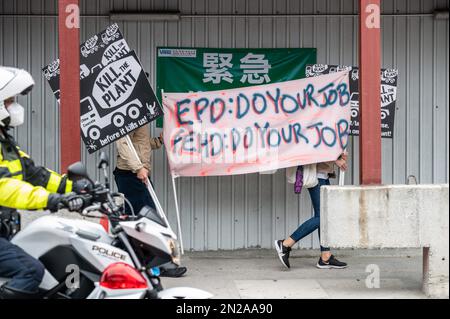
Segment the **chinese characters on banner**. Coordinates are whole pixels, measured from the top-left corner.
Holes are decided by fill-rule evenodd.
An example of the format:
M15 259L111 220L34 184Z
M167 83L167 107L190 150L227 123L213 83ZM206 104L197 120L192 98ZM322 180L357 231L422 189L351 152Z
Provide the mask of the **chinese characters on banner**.
M164 93L163 102L166 112L164 118L164 136L171 172L175 176L215 176L253 173L319 162L336 160L347 145L350 125L350 106L349 73L345 71L317 77L235 89L204 92L180 93Z
M204 53L203 64L205 71L203 78L203 83L211 82L214 84L220 84L223 80L229 83L233 83L235 77L228 71L234 67L231 61L233 57L233 53ZM257 54L249 53L239 60L241 64L239 66L243 73L240 79L240 82L254 85L259 84L270 83L271 81L268 73L271 66L265 56L265 54Z
M228 70L234 66L231 62L232 54L224 53L221 54L217 53L204 53L203 64L204 69L205 67L205 72L203 75L203 82L206 83L211 82L214 84L220 84L223 80L229 83L233 83L233 75Z
M160 98L161 89L167 92L192 92L222 90L287 81L304 78L306 65L316 63L316 49L305 48L289 49L228 49L206 48L168 48L158 47L157 52L157 94Z

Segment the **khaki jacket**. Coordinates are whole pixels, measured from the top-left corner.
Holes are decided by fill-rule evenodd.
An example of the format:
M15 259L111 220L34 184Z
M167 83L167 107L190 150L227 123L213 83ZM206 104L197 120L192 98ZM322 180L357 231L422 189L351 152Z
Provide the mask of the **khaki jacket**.
M129 136L137 152L142 164L138 162L132 152L129 148L125 138L119 139L116 143L118 152L117 161L117 168L123 170L128 170L134 173L144 167L148 170L150 175L152 166L151 155L151 151L154 149L158 149L163 145L158 138L152 138L150 135L149 125L145 125L135 130L129 134Z
M335 167L335 162L333 161L329 161L331 162L325 162L317 163L316 170L317 168L317 173L323 173L328 174L329 178L336 178Z
M335 171L334 167L335 163L334 161L329 161L331 162L323 162L317 163L317 172L324 173L333 174Z

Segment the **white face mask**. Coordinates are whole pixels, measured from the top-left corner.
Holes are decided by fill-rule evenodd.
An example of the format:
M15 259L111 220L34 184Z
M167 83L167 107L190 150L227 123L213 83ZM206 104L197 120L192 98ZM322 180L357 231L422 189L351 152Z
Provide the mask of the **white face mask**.
M0 126L5 126L6 124L6 119L9 119L10 115L5 106L3 101L0 100Z
M7 109L10 115L10 121L9 125L13 127L21 126L24 122L24 109L21 105L16 102L13 102L13 103L9 105Z

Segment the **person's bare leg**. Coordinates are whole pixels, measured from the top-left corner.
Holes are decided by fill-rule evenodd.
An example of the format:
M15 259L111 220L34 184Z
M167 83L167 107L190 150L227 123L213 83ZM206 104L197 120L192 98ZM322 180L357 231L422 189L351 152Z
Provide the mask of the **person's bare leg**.
M283 246L288 247L292 247L294 246L296 242L290 237L286 239L283 242Z
M283 241L283 246L288 247L292 247L294 246L296 242L290 237ZM322 253L321 251L321 256L322 260L326 262L331 256L331 252L329 251L323 251Z
M324 262L327 262L331 256L331 252L329 251L325 251L321 252L321 257Z

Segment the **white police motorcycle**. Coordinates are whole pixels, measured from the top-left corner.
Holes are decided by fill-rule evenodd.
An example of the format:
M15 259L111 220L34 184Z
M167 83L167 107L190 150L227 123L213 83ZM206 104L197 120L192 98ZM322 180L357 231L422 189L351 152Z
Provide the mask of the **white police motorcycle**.
M161 216L152 208L146 207L136 216L124 215L124 205L118 205L116 199L121 195L110 192L106 171L108 160L102 152L99 168L103 169L105 176L105 184L93 183L88 176L82 163L76 163L69 167L69 178L73 180L84 178L93 184L86 189L85 200L91 204L81 212L85 216L102 215L106 220L108 225L89 221L63 218L56 216L44 216L34 221L12 239L12 243L20 247L29 254L42 262L46 269L44 277L40 286L42 298L49 299L59 298L76 299L204 299L213 297L209 292L187 287L163 289L159 275L159 266L179 265L180 259L177 237Z

